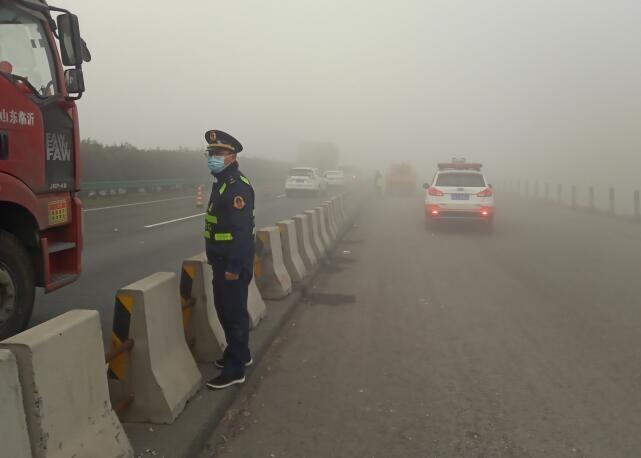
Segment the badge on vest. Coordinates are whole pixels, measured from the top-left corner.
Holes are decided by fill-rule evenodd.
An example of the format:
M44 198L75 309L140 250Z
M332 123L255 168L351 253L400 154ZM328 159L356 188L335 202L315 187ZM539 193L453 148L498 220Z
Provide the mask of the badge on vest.
M242 210L246 205L245 200L240 196L235 196L233 200L233 205L235 209Z

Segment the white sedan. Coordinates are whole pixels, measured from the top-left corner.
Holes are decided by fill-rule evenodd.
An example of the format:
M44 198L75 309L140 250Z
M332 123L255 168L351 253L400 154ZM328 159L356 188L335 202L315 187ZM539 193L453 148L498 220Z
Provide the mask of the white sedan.
M324 177L326 180L329 187L339 188L345 186L345 173L341 170L335 170L331 171L327 171L324 173Z
M303 193L312 193L318 195L323 194L327 188L327 181L322 175L319 169L311 167L297 167L290 170L289 174L286 180L285 187L286 195L290 196L298 192Z
M426 184L425 207L426 219L430 225L437 221L444 220L472 220L484 223L488 229L492 228L494 217L494 193L492 188L481 171L481 164L473 164L455 162L439 164L439 170L436 174L431 185Z

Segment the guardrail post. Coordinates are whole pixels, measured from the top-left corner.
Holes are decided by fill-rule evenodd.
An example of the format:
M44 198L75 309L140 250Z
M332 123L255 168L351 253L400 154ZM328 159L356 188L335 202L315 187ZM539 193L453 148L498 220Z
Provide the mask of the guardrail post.
M596 210L595 209L595 198L594 187L592 186L590 186L588 191L589 197L589 209L592 211Z
M535 181L534 186L534 197L537 198L539 197L539 182L537 181Z
M557 187L557 201L558 203L562 203L562 184L558 184Z
M641 218L641 203L640 194L639 190L635 190L634 193L634 216L637 220Z
M615 189L611 187L609 190L609 209L610 213L614 214L615 212Z
M528 198L530 195L530 182L528 181L526 181L525 186L525 194Z
M545 183L545 200L548 201L549 199L549 183Z
M577 205L577 194L576 185L572 185L571 192L571 204L574 209Z

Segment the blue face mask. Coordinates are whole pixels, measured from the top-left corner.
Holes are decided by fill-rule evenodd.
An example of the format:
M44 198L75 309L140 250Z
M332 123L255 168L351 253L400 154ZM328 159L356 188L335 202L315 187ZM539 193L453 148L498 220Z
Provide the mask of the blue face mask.
M210 156L208 159L208 166L211 171L215 174L217 174L221 172L226 168L225 161L225 157L223 156Z

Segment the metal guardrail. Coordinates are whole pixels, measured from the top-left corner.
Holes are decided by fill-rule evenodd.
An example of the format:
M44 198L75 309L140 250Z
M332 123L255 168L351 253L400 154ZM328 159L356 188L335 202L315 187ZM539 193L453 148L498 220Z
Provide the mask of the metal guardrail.
M631 194L631 199L623 204L628 208L628 215L617 213L618 208L617 201L617 193L614 187L607 187L607 206L599 208L596 203L596 199L597 189L593 186L587 186L587 205L580 205L578 198L578 187L573 184L565 187L561 184L556 184L555 195L552 199L550 183L544 183L543 190L544 191L540 192L539 182L519 181L505 181L500 183L500 188L507 192L513 192L527 197L540 198L546 201L553 202L562 205L566 204L570 207L579 210L586 210L595 212L606 213L625 218L631 218L641 222L641 193L639 189L634 189ZM569 200L566 200L565 195L569 191ZM633 210L630 215L629 210Z
M105 197L121 195L132 193L148 193L177 190L194 187L203 182L205 180L187 179L171 179L167 180L152 180L118 181L82 182L80 192L81 197Z
M81 191L94 191L114 189L136 189L143 188L166 187L171 187L179 185L194 185L202 182L204 180L188 179L170 179L168 180L148 180L126 181L112 181L90 182L83 182L81 186Z

